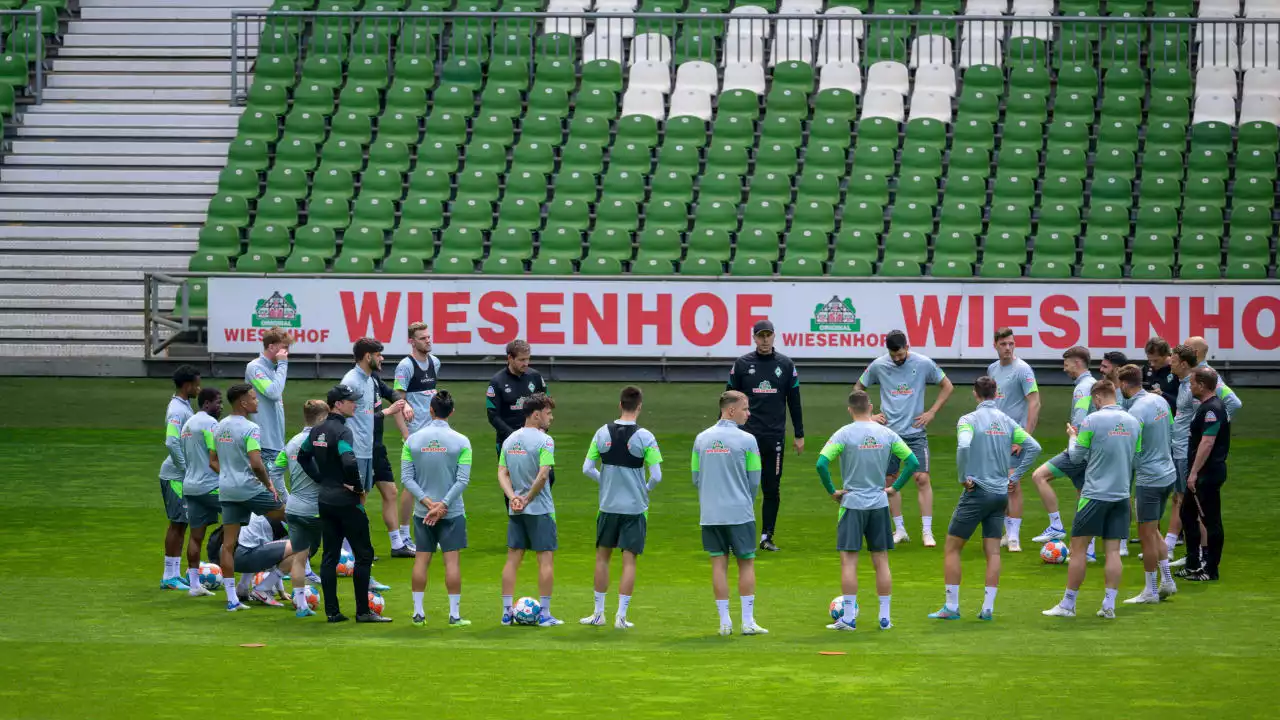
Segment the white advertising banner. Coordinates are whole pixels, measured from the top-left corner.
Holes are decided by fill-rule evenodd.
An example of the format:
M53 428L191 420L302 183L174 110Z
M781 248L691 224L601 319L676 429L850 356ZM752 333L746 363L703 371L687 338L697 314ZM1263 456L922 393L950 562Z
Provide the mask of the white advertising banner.
M538 356L708 358L737 356L751 346L750 329L757 320L770 319L776 327L778 349L797 359L870 358L882 353L883 336L895 328L905 331L913 348L941 360L993 358L992 333L1005 325L1016 330L1021 358L1054 360L1069 346L1084 345L1097 352L1118 349L1140 359L1146 340L1156 334L1174 342L1193 334L1205 336L1216 360L1275 360L1280 346L1280 285L1252 285L1041 283L829 282L513 279L505 278L409 279L305 278L280 275L268 278L210 278L209 348L212 353L253 353L261 350L260 334L272 327L284 328L295 337L295 354L348 355L354 341L367 335L381 340L392 355L407 349L405 327L416 321L430 324L437 355L492 355L516 337L529 340Z

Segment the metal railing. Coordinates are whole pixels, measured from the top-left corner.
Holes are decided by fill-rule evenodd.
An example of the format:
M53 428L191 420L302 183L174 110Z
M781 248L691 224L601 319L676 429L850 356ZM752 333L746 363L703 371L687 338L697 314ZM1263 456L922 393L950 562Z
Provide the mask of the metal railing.
M188 280L199 280L193 276L183 275L177 277L161 273L146 273L143 279L144 359L149 360L162 358L167 349L184 334L196 329L192 322L191 307L191 291ZM177 292L174 298L172 312L165 309L161 291L162 286L177 286Z
M734 63L769 64L797 60L820 67L839 62L869 65L881 60L896 60L914 67L925 65L953 66L1079 63L1105 68L1131 65L1242 68L1258 66L1280 69L1280 18L1182 18L979 15L865 15L834 7L821 14L569 12L369 12L237 11L232 13L231 102L243 105L250 88L254 58L261 56L293 57L321 54L337 57L380 58L391 68L399 52L436 60L438 70L449 59L469 58L525 61L532 80L538 60L617 60L625 66L641 60L666 62L672 76L680 60L705 60L723 67Z
M45 80L44 60L46 47L45 39L41 29L44 6L37 5L29 9L15 10L0 10L0 24L7 28L12 28L12 32L6 32L6 36L0 40L0 54L23 54L27 59L29 65L34 58L35 64L34 73L29 72L25 91L37 104L42 103ZM24 26L31 29L26 36L20 36L17 31ZM24 46L18 48L17 43L25 41Z

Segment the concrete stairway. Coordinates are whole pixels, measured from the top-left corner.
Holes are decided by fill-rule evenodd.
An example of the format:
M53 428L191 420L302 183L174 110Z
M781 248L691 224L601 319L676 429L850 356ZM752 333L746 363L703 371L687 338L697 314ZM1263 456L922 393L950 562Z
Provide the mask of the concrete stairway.
M142 357L142 273L185 270L239 119L240 108L230 106L231 9L266 9L265 0L81 0L79 17L71 20L52 61L42 105L27 106L0 166L0 357L78 356L87 357Z

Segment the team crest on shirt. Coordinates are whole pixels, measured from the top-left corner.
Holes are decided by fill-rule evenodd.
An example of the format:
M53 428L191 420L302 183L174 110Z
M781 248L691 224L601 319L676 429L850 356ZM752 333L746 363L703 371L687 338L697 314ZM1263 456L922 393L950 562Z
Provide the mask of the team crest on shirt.
M905 383L900 383L890 389L890 394L894 396L909 396L914 394L913 389Z
M327 439L325 433L320 433L317 437L312 443L313 446L318 447L328 447Z
M535 387L534 383L530 382L528 385L528 389L531 393L535 391Z
M884 446L874 435L866 435L859 446L859 450L878 450L883 448Z
M1217 418L1215 413L1212 410L1206 411L1205 420L1206 423L1210 423L1217 422Z
M488 398L492 398L496 397L496 391L492 385L487 388L486 395Z
M725 445L722 441L716 440L705 451L706 454L728 454L732 452L730 448Z
M752 392L758 394L775 394L779 391L774 387L770 381L764 380L757 387L752 389Z
M1117 423L1112 430L1107 433L1111 436L1123 436L1125 437L1133 435L1122 423Z
M1165 410L1158 410L1154 418L1157 421L1161 420L1165 420L1169 418L1169 414L1166 408ZM1167 403L1165 403L1165 404L1167 408Z
M439 440L433 440L419 450L425 453L445 453L448 451Z
M514 455L519 455L522 456L528 454L519 442L516 443L514 443L506 450L507 454Z
M755 373L755 368L754 366L750 366L748 370L748 374L750 375L754 375Z
M984 432L987 436L1004 436L1008 435L1007 430L997 421L993 421Z
M780 378L782 374L782 370L781 367L775 367L775 376Z

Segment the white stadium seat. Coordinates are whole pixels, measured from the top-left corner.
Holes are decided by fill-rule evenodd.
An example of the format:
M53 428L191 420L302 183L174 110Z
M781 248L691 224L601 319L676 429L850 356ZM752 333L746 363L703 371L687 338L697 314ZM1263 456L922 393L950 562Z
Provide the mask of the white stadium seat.
M824 14L828 18L823 21L823 33L837 33L843 36L851 36L858 39L863 39L865 32L865 24L860 18L861 12L856 8L842 6L829 8Z
M903 96L893 91L882 91L874 92L868 91L864 97L863 118L871 118L880 117L894 120L900 123L904 121L904 109Z
M968 0L964 6L963 14L967 15L986 16L991 16L1003 14L1008 12L1009 6L1008 0Z
M1203 95L1217 95L1228 96L1234 99L1238 94L1238 88L1237 75L1235 69L1224 67L1207 67L1197 71L1195 78L1195 94L1197 98Z
M646 89L631 87L624 94L621 116L644 115L660 121L664 119L664 103L663 94Z
M752 5L741 5L730 11L730 15L741 16L744 17L729 20L726 39L745 36L749 37L762 38L768 37L771 29L772 20L767 10L761 7Z
M775 38L780 40L784 37L801 37L807 39L817 38L818 33L818 21L814 19L785 19L789 15L815 15L818 11L807 8L788 7L784 1L784 6L779 10Z
M1280 126L1280 97L1257 95L1247 95L1242 99L1239 120L1240 124L1258 121L1263 121Z
M670 62L672 58L671 39L658 33L646 33L637 35L631 40L631 49L629 63L634 64L641 62Z
M883 61L872 64L868 72L866 88L868 92L886 91L895 92L903 96L907 95L910 89L909 75L907 66L893 61Z
M547 18L544 23L544 33L561 33L576 37L581 37L586 34L586 23L583 17L573 18ZM578 0L552 0L547 7L546 13L583 13L584 9Z
M1244 72L1243 95L1259 95L1280 97L1280 71L1273 68L1256 68Z
M950 97L954 97L957 91L956 72L950 65L932 64L919 67L916 71L914 83L915 90L942 93Z
M622 38L632 38L635 34L635 20L629 15L634 11L629 8L619 6L598 9L596 12L607 15L620 15L616 18L597 19L595 26L596 34Z
M819 67L835 62L856 62L860 57L860 46L858 41L855 37L829 33L824 33L819 41L815 64Z
M857 62L836 62L824 65L820 70L819 81L819 91L831 89L844 89L859 95L862 91L862 80L860 67Z
M1221 95L1206 95L1198 98L1194 101L1193 123L1197 124L1207 122L1218 122L1236 126L1236 104L1232 97Z
M766 88L765 75L763 65L756 63L736 63L730 62L725 65L723 78L722 91L727 91L741 89L751 91L759 95L764 95Z
M917 68L923 65L937 65L941 64L950 65L953 61L953 48L950 39L942 35L924 34L918 36L912 40L910 54L910 68Z
M715 96L719 89L719 80L716 68L713 64L703 61L691 61L681 64L677 69L675 87L677 93L686 90L695 90L704 92L711 96Z
M790 35L780 35L772 42L772 51L770 61L770 67L775 66L781 63L795 61L813 64L813 54L812 43L810 38Z
M603 34L598 30L583 39L583 62L585 63L597 60L610 60L621 64L624 58L623 53L624 39L622 35L615 35Z
M763 67L766 58L764 40L758 37L747 35L732 35L726 36L722 58L722 63L726 65L733 63L754 63Z
M671 97L670 117L690 116L699 118L705 121L711 120L712 112L711 95L701 90L679 90Z
M648 90L668 95L671 89L670 65L666 62L642 61L632 65L629 71L628 80L628 89L635 88Z
M941 93L916 91L912 96L911 103L910 120L925 118L932 119L949 124L952 120L951 96Z
M1240 53L1238 44L1232 41L1223 42L1200 43L1198 68L1211 67L1226 67L1240 70Z
M960 47L959 67L963 69L973 66L984 65L1002 66L1002 53L1000 43L988 38L962 40Z

